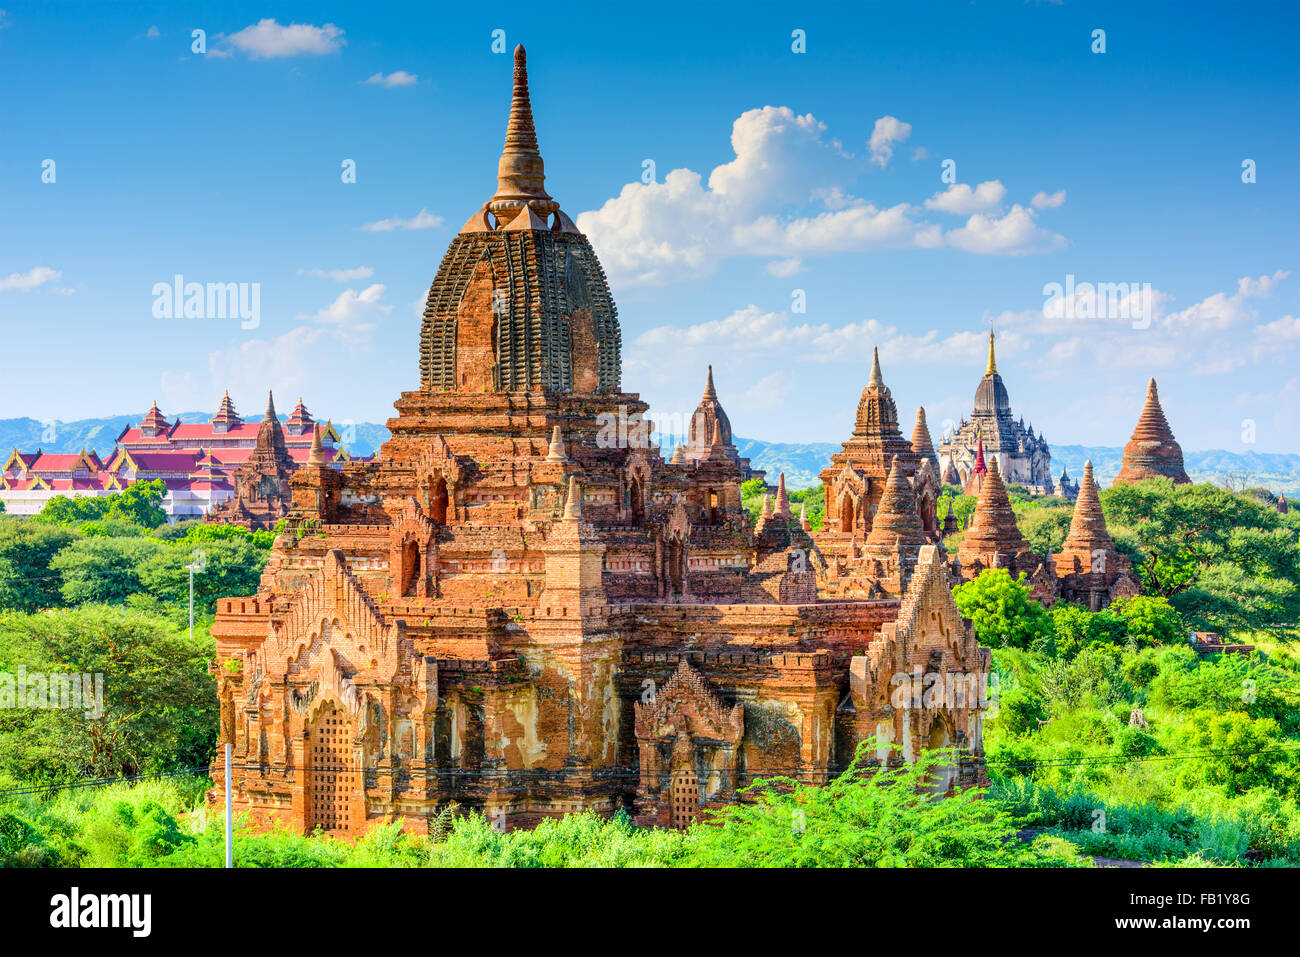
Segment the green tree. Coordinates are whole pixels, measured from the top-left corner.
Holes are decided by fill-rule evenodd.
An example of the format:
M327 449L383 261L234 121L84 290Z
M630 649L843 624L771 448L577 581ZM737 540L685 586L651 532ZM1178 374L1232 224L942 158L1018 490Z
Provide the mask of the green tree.
M1123 622L1124 631L1129 641L1139 647L1175 644L1184 641L1187 635L1187 629L1178 611L1165 598L1141 595L1119 600L1111 604L1109 611Z
M1005 647L1027 648L1036 640L1050 638L1052 634L1051 621L1043 607L1029 597L1030 589L1023 584L1023 573L1014 581L1006 569L987 569L974 579L956 587L952 594L962 615L973 622L979 643L992 648Z
M979 789L967 789L945 798L937 797L927 789L939 766L952 763L955 754L948 751L924 752L917 762L864 774L864 758L873 752L876 742L864 742L847 771L823 785L811 785L788 777L768 778L744 790L749 800L715 811L712 822L691 828L691 864L707 867L796 867L1059 866L1078 862L1076 857L1054 855L1037 845L1025 845L1015 839L1015 826L1008 816L981 798Z
M94 603L118 604L141 589L140 566L167 547L152 539L137 537L116 538L90 537L74 542L58 553L49 566L62 576L61 592L65 602L71 605Z
M1152 479L1135 484L1112 487L1101 494L1109 524L1129 529L1143 557L1137 568L1147 594L1166 598L1191 627L1222 630L1257 629L1276 623L1300 621L1300 519L1284 516L1256 500L1207 484L1174 486L1168 479Z
M16 673L20 664L29 673L102 675L102 715L68 708L0 708L0 773L35 784L87 775L101 776L159 772L205 764L212 754L218 723L215 684L206 667L212 649L205 638L191 642L186 633L159 619L111 606L93 606L44 614L0 614L0 672Z
M0 517L0 610L34 611L59 605L61 576L49 567L54 556L78 537L74 531L51 526L18 516Z
M1049 611L1057 653L1072 656L1093 643L1111 645L1124 642L1125 625L1123 620L1108 610L1094 613L1080 605L1066 602L1057 602Z
M189 593L189 564L199 565L194 575L195 609L199 614L215 612L215 603L220 598L252 594L258 590L261 573L269 556L269 549L259 548L248 540L232 539L203 542L192 548L183 542L175 543L159 551L142 563L139 569L141 587L160 601L182 607L187 606Z

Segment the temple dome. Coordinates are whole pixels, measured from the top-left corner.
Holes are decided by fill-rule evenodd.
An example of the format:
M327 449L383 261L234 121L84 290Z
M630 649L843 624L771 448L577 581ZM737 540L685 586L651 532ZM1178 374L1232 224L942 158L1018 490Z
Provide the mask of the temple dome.
M533 121L524 47L515 49L513 91L505 143L498 167L497 192L470 217L445 253L427 297L420 343L421 386L426 390L482 393L533 391L592 393L620 391L621 336L616 309L595 250L545 189L543 165Z
M974 405L974 413L996 414L1003 411L1010 415L1010 405L1008 392L997 370L994 349L994 334L990 331L989 343L988 365L975 394Z

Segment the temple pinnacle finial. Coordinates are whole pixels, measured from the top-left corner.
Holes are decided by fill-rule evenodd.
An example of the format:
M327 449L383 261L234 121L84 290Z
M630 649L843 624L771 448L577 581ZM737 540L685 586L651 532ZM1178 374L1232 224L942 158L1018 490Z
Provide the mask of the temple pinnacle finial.
M782 471L779 476L779 480L774 515L782 517L790 517L790 504L786 487L784 472Z
M880 367L878 348L873 347L873 360L872 367L868 383L868 388L875 386L876 387L883 385L883 379Z
M309 465L322 466L327 464L324 453L321 438L321 429L319 425L313 425L313 437L308 461Z
M707 373L706 386L703 395L706 399L710 398L714 399L718 398L715 390L712 372L712 367L710 363Z
M269 390L268 393L268 403L266 413L266 418L269 419L277 418L273 402L273 392Z
M570 477L566 502L563 515L565 520L580 520L583 512L582 499L582 491L576 475Z
M1158 393L1156 380L1153 377L1149 379L1147 390L1147 395L1148 399L1158 399Z
M556 425L553 430L548 449L548 453L545 461L562 463L567 461L560 426Z
M489 207L498 212L516 208L529 203L537 203L539 212L552 212L558 207L544 189L544 165L539 150L530 102L525 48L519 44L514 51L513 91L509 119L503 152L499 162L497 191L489 202Z
M985 374L996 374L997 370L994 343L995 339L994 332L990 329L989 338L988 360Z

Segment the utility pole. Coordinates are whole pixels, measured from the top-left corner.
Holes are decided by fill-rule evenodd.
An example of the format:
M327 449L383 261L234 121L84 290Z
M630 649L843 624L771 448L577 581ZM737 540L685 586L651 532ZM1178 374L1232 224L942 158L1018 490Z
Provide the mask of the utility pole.
M195 565L192 563L186 566L189 573L189 637L192 643L194 635L194 575Z
M224 747L225 767L225 868L233 868L232 805L232 743L226 743Z

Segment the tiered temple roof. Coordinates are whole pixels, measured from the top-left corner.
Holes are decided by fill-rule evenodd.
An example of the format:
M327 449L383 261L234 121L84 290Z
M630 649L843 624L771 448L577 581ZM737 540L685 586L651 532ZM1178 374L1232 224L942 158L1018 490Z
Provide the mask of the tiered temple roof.
M1160 403L1155 379L1151 378L1148 384L1145 402L1132 436L1124 448L1122 468L1112 484L1127 484L1157 477L1169 478L1176 484L1189 484L1191 480L1185 471L1182 451L1170 428Z
M1080 484L1069 531L1061 551L1054 556L1054 569L1060 580L1061 597L1068 601L1084 604L1096 612L1115 598L1137 594L1139 586L1129 573L1130 564L1128 558L1117 551L1107 528L1094 476L1092 463L1088 461Z
M963 420L952 434L942 436L937 450L941 474L948 476L950 466L960 479L968 493L977 494L979 478L972 482L978 446L982 445L986 461L997 458L1004 481L1023 485L1035 492L1050 494L1055 490L1050 471L1050 450L1044 436L1035 434L1032 425L1026 427L1023 418L1017 420L1012 412L1007 389L997 367L994 332L990 332L986 370L977 388L970 418Z
M676 464L696 462L717 454L713 449L715 445L721 446L723 454L742 471L745 480L765 478L765 472L751 467L749 459L740 456L735 446L730 422L719 400L714 384L712 366L708 365L706 383L701 400L692 416L687 432L686 441L679 458L675 453Z

